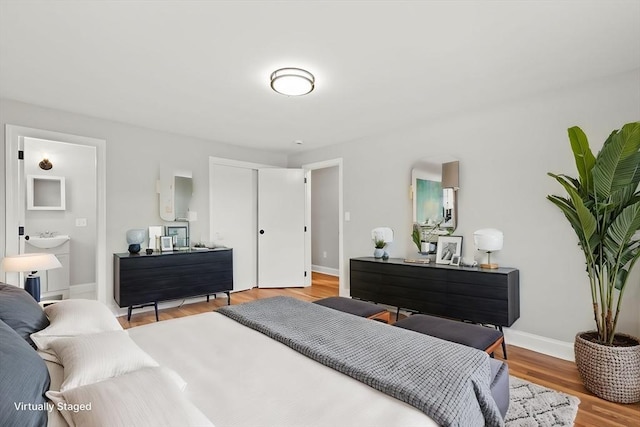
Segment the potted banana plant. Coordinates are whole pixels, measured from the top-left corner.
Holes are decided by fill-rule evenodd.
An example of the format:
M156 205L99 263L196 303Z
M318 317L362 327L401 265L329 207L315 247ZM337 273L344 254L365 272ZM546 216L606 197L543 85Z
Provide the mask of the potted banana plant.
M617 332L617 325L626 286L639 286L636 280L628 283L629 275L640 255L640 122L632 122L611 133L596 156L592 152L585 134L578 126L567 129L578 172L577 178L561 174L548 173L566 190L568 196L551 195L547 196L565 215L578 238L579 246L585 256L586 268L591 295L596 330L577 333L574 345L576 362L585 387L598 396L611 401L622 403L632 403L640 401L640 342L637 337Z

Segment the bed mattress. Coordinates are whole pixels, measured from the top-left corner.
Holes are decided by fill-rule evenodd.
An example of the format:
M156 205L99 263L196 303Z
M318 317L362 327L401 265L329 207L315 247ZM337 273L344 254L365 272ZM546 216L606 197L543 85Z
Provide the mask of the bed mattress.
M187 383L186 392L191 400L217 427L238 426L296 426L388 426L392 425L433 427L438 424L419 410L304 356L284 345L215 312L210 312L128 329L130 337L160 364L177 371Z

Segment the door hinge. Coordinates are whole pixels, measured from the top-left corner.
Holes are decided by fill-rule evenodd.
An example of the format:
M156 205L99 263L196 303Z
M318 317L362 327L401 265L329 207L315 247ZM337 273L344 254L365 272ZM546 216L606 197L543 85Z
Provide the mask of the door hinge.
M18 153L18 159L20 160L24 160L24 152L23 150L19 150Z
M305 185L307 183L307 179L305 176L304 181Z
M24 234L24 226L18 226L18 234L19 236L23 236Z
M307 277L307 271L304 272L304 277Z
M304 226L304 232L307 232L307 226Z

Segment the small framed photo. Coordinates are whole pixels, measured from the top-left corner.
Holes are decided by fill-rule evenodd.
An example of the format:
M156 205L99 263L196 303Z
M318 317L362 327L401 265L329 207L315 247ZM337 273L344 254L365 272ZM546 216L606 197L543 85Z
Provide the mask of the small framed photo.
M454 255L451 260L450 265L457 266L461 265L460 264L461 257L458 255Z
M438 264L450 264L454 256L460 257L461 253L462 241L462 236L439 236L437 245L436 262ZM459 258L458 261L459 264Z
M166 226L166 235L172 237L174 245L178 248L185 247L189 247L188 236L188 226Z
M160 250L163 252L173 251L173 240L172 236L161 236L160 239Z

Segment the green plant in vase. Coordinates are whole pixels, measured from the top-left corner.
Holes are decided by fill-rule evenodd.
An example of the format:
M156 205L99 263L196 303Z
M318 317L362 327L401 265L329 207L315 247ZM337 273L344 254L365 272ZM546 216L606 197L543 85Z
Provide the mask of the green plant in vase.
M578 237L579 246L585 256L586 270L589 281L596 330L578 333L575 342L576 362L586 387L600 397L620 403L631 403L640 401L640 342L637 338L616 332L625 289L632 269L640 256L640 205L640 121L627 124L611 133L596 156L591 151L586 135L579 127L569 128L568 133L577 168L578 179L562 174L547 174L559 182L567 192L568 197L552 195L547 196L564 214ZM639 285L634 281L633 286Z
M375 247L374 254L374 258L383 258L385 254L384 247L385 249L386 243L383 239L374 238L374 243Z

